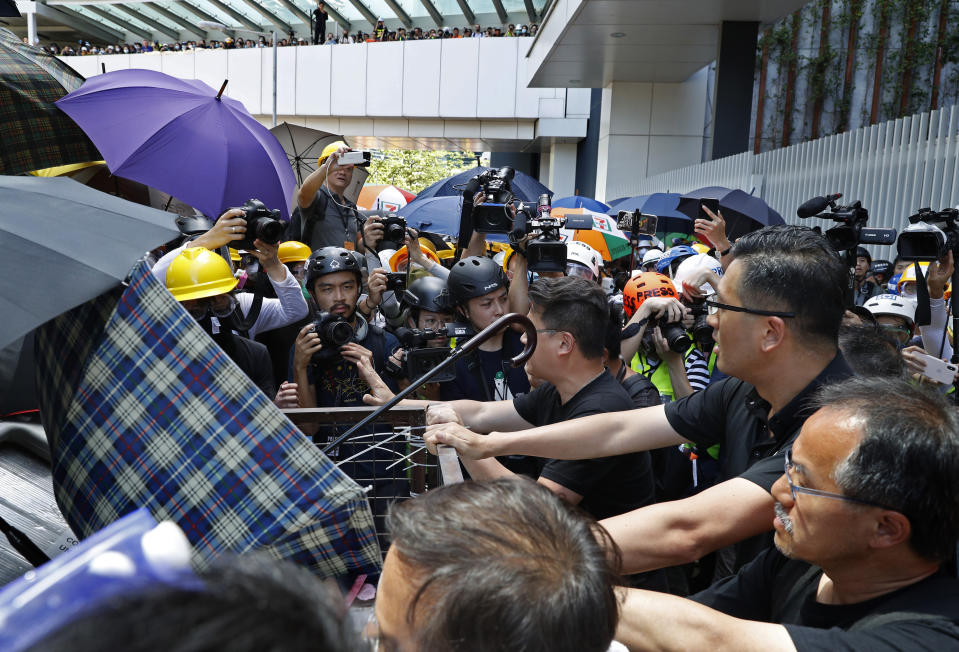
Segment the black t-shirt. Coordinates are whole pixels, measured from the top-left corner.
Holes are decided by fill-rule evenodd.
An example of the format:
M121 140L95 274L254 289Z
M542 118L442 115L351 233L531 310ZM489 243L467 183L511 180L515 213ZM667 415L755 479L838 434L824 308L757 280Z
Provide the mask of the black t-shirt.
M683 437L705 448L720 443L720 482L739 476L751 481L768 492L784 471L784 452L790 448L805 420L813 412L808 401L822 385L847 379L854 374L838 351L836 356L815 378L781 410L768 418L770 404L761 397L753 386L739 379L731 377L709 385L704 389L665 406L666 417L673 429ZM734 570L756 557L758 553L772 545L772 533L765 533L736 544Z
M822 571L806 562L788 559L775 549L769 549L739 571L737 575L724 579L690 598L737 618L783 624L800 652L808 650L867 650L871 651L900 650L946 650L959 648L959 580L940 573L888 594L857 604L831 605L818 603L815 598Z
M530 385L523 366L512 368L509 360L524 349L520 334L508 329L504 334L502 349L494 351L477 350L472 354L459 359L455 366L456 379L440 384L441 400L448 401L464 399L481 401L492 400L504 400L530 392ZM498 373L502 373L505 385L496 382ZM504 392L507 387L510 393Z
M547 460L539 476L553 481L584 497L580 506L598 519L618 515L651 503L654 497L654 483L649 455L646 451L617 456L582 460ZM595 414L633 409L632 400L622 385L608 371L604 371L563 404L558 390L548 382L529 393L513 400L514 407L522 418L536 426L546 425Z

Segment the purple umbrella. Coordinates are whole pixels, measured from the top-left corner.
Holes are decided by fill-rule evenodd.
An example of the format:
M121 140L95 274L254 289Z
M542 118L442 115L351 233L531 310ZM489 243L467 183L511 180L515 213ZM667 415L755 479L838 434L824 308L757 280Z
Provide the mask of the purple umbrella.
M251 198L258 198L271 209L279 209L284 218L289 218L289 205L295 186L295 178L286 154L274 136L253 118L241 103L218 93L202 81L179 79L156 71L132 69L106 73L86 80L81 87L57 101L57 105L76 122L97 146L114 175L138 181L163 191L215 218L228 208L238 206Z

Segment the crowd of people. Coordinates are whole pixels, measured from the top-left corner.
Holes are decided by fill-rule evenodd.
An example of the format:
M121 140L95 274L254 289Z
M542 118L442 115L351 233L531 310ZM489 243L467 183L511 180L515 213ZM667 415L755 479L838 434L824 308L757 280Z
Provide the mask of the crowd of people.
M929 359L951 359L947 325L953 252L924 263L872 261L866 249L856 250L855 288L846 263L822 233L801 226L770 226L729 242L722 214L705 207L687 241L667 248L653 236L639 238L633 261L607 261L585 242L567 242L565 265L533 255L536 233L496 247L476 230L465 243L396 226L389 216L363 214L344 196L354 165L338 163L349 147L337 142L325 148L315 170L299 186L283 242L251 241L243 209L228 210L212 224L182 219L183 240L158 253L153 273L242 370L281 408L381 406L418 378L416 361L484 332L474 354L459 359L448 378L419 387L401 405L427 410L426 445L455 447L470 480L373 508L377 524L391 536L374 609L380 650L521 650L700 649L867 650L948 649L959 640L959 582L955 574L959 525L959 429L952 380L929 374ZM376 462L344 444L327 452L348 473ZM483 187L463 192L463 217L468 220L487 199ZM239 292L236 270L219 251L242 242L234 263L253 279ZM322 447L338 440L339 430L325 427L305 433ZM406 498L395 476L389 486L373 484L370 494ZM528 323L486 331L510 312L526 316ZM536 341L523 366L510 363ZM251 288L265 296L255 311ZM916 318L924 300L931 318Z
M511 37L536 36L539 26L535 23L517 25L512 23L503 26L482 28L479 24L462 28L449 26L426 29L417 26L408 30L404 27L389 29L381 17L370 32L359 30L352 33L347 29L326 32L327 15L321 2L311 20L311 39L299 37L292 33L278 40L277 47L329 44L346 44L376 42L386 42L460 38ZM71 44L61 46L56 43L49 44L46 49L56 56L79 56L121 54L136 54L156 52L175 52L211 49L239 49L272 47L272 38L261 35L256 38L244 38L228 36L222 40L190 40L167 43L145 40L141 42L114 44L93 44L89 41L79 40L75 46Z

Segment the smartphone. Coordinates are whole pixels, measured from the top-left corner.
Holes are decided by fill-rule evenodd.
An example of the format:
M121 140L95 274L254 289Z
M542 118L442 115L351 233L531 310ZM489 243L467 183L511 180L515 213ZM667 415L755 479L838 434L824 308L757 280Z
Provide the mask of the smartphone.
M719 208L719 200L715 198L703 198L700 200L699 219L712 220L706 213L704 209L705 208L709 209L713 214L718 214Z
M956 372L959 371L959 366L944 361L928 354L922 353L917 353L916 356L925 362L925 368L923 375L940 384L952 385L954 381Z

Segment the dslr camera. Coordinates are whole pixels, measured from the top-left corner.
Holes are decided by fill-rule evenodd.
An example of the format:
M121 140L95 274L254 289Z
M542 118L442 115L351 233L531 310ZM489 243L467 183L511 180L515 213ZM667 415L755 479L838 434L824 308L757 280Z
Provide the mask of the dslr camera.
M380 251L388 249L398 249L404 245L407 228L407 223L405 218L401 217L394 213L390 212L380 218L380 222L383 227L383 237L377 248Z
M658 326L662 335L666 339L669 349L677 353L683 354L692 346L692 341L681 322L669 322L660 323L656 318L652 318L648 322L641 341L641 346L648 352L655 352L656 348L653 336L653 329Z
M355 339L355 331L348 321L342 316L323 311L319 311L314 320L313 332L317 334L322 344L322 349L313 355L311 363L317 365L334 361L340 359L339 347Z
M407 276L406 272L386 272L387 279L386 290L391 291L400 295L407 289Z
M243 240L231 242L230 245L236 249L255 250L254 241L258 239L270 245L277 245L282 238L285 228L284 223L280 221L280 210L270 210L260 201L256 199L250 199L238 208L243 211L243 218L246 222L246 232Z
M473 206L473 227L476 232L487 233L509 233L512 229L513 218L510 209L514 196L512 190L511 183L515 173L512 167L502 167L498 169L489 169L476 176L473 181L477 182L484 197L483 203Z
M896 244L898 253L902 259L910 261L938 261L950 251L959 253L959 232L955 223L959 214L959 210L952 208L936 211L922 207L916 214L908 217L910 223L900 234Z

